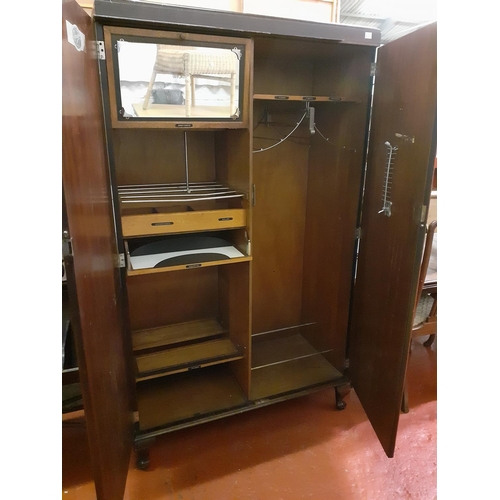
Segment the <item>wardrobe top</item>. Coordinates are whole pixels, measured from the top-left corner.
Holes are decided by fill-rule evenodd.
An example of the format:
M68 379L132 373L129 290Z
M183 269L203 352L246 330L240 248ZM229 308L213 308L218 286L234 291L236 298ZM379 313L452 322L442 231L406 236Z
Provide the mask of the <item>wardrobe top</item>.
M381 34L379 29L370 27L364 27L341 24L316 22L226 11L162 4L160 0L156 3L131 0L94 0L94 18L103 24L107 24L142 27L148 27L152 29L188 29L199 32L208 32L232 36L254 36L263 35L268 36L289 37L336 42L346 44L377 46L381 45Z

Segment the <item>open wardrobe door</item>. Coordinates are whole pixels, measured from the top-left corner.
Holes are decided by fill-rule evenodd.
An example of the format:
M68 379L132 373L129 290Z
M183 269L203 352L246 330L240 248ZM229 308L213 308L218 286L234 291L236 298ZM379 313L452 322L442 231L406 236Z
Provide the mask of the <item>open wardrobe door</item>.
M352 305L349 354L349 372L353 387L387 455L392 458L394 452L408 357L414 300L426 225L426 220L436 148L436 52L437 24L432 24L381 47L378 51L366 176L361 216L359 251Z
M93 21L75 1L62 1L62 173L65 216L63 222L63 250L71 308L71 319L74 336L93 476L98 500L119 500L123 499L133 440L133 410L124 343L123 313L112 206L104 136L102 107L100 102L98 72Z

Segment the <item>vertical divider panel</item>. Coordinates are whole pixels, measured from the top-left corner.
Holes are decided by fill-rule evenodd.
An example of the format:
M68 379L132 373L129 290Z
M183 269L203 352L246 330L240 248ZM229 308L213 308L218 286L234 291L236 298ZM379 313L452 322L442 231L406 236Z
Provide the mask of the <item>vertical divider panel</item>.
M230 363L230 367L233 374L247 397L249 397L250 389L250 372L251 356L250 325L250 268L248 262L244 262L232 265L224 266L219 267L219 274L220 316L223 323L229 325L229 332L231 340L238 346L243 349L244 357L240 360L234 361Z

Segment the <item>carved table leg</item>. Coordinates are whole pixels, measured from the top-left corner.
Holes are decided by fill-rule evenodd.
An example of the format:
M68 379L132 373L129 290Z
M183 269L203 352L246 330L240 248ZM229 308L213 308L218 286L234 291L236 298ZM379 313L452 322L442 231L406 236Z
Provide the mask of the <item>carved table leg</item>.
M351 389L350 385L348 384L347 384L335 387L335 395L336 401L335 403L337 410L344 410L346 407L346 403L343 399L348 395Z
M150 462L149 453L150 448L153 444L156 438L152 437L138 440L135 444L136 458L136 465L138 469L145 470L148 468Z

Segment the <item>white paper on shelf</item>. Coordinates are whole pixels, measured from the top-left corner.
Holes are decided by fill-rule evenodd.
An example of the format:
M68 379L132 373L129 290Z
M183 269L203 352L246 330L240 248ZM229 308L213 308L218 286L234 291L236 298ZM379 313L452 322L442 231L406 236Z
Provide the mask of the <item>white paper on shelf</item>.
M222 254L230 258L244 257L244 254L232 246L226 246L224 247L216 247L181 251L160 253L140 256L130 257L130 260L133 270L154 268L158 263L166 259L184 255L211 253L217 253Z

